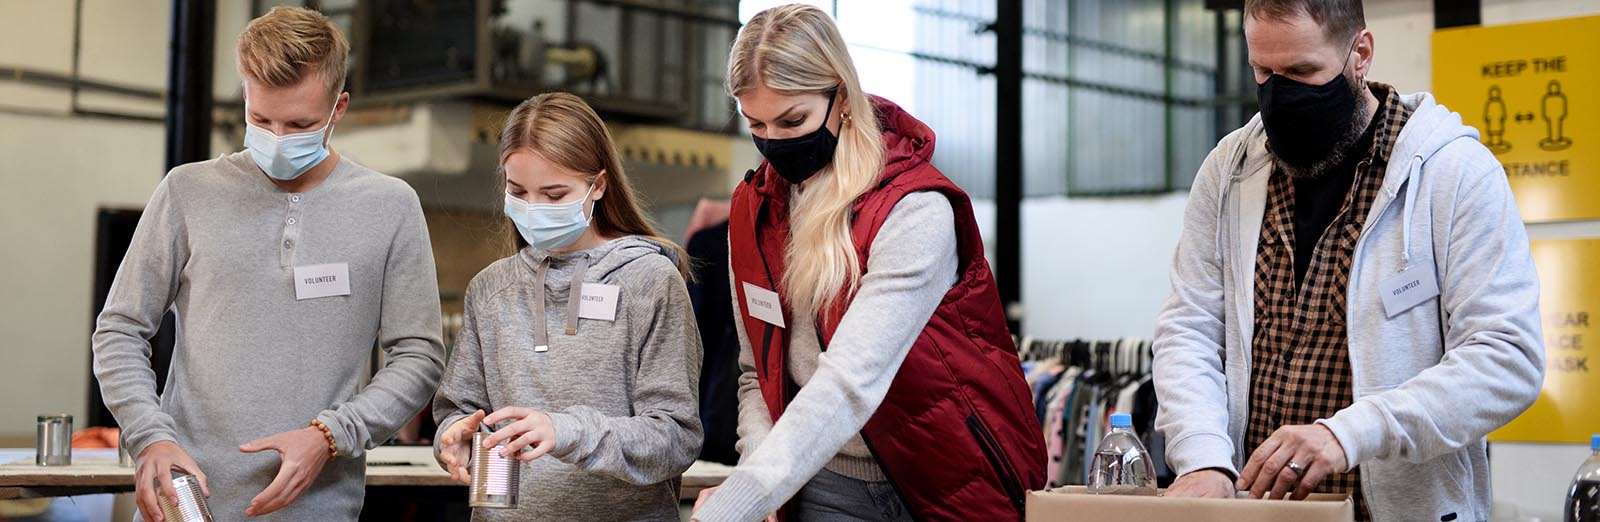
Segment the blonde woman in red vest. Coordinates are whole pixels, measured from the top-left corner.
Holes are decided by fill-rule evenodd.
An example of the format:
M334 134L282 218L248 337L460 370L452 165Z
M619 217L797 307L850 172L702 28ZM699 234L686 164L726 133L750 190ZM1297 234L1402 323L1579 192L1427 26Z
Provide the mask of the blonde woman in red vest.
M760 12L742 29L731 51L728 82L765 161L736 188L729 228L732 277L741 344L740 464L721 488L702 494L695 518L704 522L749 521L781 511L790 520L1021 520L1024 493L1044 486L1045 445L988 266L968 197L930 164L936 137L927 126L890 101L864 93L840 32L828 16L814 7L789 5Z

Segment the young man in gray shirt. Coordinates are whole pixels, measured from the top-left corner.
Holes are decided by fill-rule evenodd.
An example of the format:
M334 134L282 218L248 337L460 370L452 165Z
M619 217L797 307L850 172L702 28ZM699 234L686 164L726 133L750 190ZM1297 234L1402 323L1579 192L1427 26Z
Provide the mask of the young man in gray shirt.
M116 278L93 338L94 368L107 404L122 427L130 453L137 455L136 490L139 509L149 519L163 521L156 495L174 496L170 471L177 469L199 476L216 520L356 520L364 500L364 451L377 445L418 412L440 381L443 355L436 276L428 234L417 196L405 183L344 159L326 145L350 98L342 92L349 46L337 27L316 11L280 7L251 22L239 38L238 55L246 105L246 151L174 168L154 191ZM165 388L158 396L148 340L170 308L176 315L177 344ZM373 345L384 350L386 363L362 390L360 386Z

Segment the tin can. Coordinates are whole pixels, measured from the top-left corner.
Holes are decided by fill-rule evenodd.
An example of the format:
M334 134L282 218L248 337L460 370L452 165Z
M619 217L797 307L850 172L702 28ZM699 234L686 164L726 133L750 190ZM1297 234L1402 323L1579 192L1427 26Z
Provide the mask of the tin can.
M501 452L505 448L504 444L489 447L484 444L490 433L479 432L474 434L471 461L471 482L469 486L469 506L476 508L510 509L517 507L521 460L499 456Z
M36 447L36 465L41 466L70 466L72 453L71 446L71 440L73 429L73 417L69 414L47 414L37 416Z
M210 512L199 480L196 476L183 473L173 472L173 485L178 501L175 506L169 499L167 495L157 494L158 501L167 521L172 522L213 522L213 518Z

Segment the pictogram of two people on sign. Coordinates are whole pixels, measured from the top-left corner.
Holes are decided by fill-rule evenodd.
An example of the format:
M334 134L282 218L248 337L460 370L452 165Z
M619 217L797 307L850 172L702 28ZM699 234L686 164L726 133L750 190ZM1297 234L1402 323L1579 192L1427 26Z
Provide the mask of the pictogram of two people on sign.
M1543 120L1546 128L1546 136L1539 141L1539 148L1548 151L1559 151L1569 148L1572 144L1572 139L1564 134L1563 124L1569 113L1567 96L1563 91L1559 80L1550 80L1541 99L1539 118ZM1511 114L1508 110L1499 85L1491 85L1488 90L1488 95L1484 110L1484 134L1483 143L1495 154L1502 154L1512 149L1512 144L1504 139L1508 117L1518 123L1532 123L1535 119L1534 113L1530 112Z

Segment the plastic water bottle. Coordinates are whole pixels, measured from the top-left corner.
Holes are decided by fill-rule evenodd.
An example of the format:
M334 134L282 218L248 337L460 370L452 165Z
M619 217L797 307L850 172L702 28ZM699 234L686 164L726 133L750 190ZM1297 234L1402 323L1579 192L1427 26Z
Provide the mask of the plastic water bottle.
M1576 473L1567 497L1564 513L1565 522L1600 522L1600 434L1591 436L1591 449L1593 453Z
M1153 464L1148 453L1133 430L1131 415L1119 413L1110 416L1111 429L1098 446L1090 464L1088 480L1089 492L1097 494L1142 495L1152 496L1158 494Z

